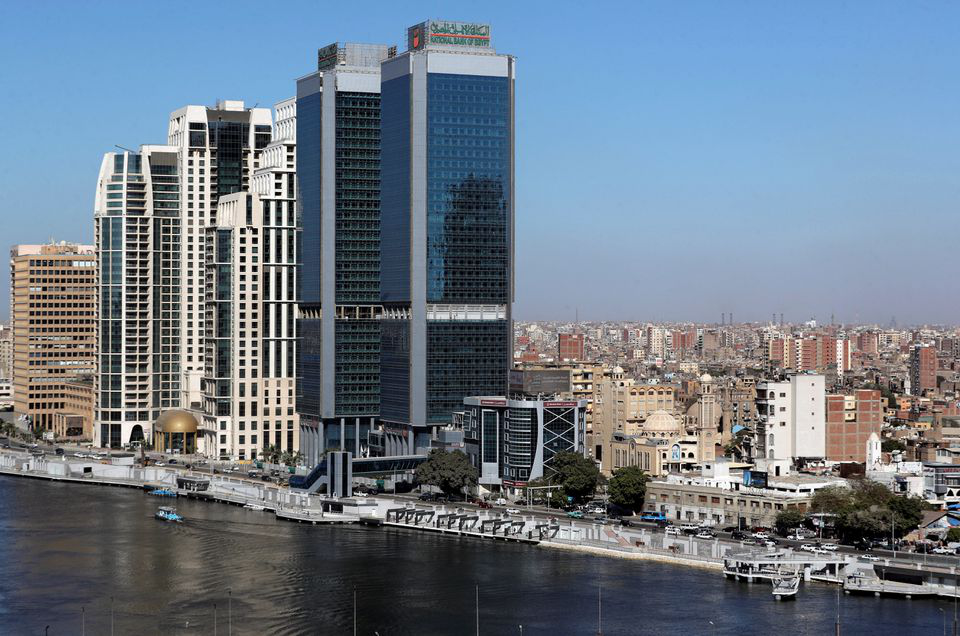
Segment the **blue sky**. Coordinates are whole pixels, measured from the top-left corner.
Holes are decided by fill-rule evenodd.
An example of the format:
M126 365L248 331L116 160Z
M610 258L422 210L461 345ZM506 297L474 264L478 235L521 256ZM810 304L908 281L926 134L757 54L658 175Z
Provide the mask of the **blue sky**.
M220 97L267 105L294 94L294 79L314 69L317 48L337 40L403 44L406 27L430 17L491 23L496 50L517 55L517 316L524 319L607 319L640 320L719 320L721 312L733 312L738 320L762 320L782 311L789 321L814 317L847 321L960 322L954 235L960 197L960 85L957 74L960 4L946 2L755 2L491 2L477 3L177 2L7 2L0 26L0 111L7 151L0 153L0 236L4 245L59 239L91 241L94 185L103 151L165 141L168 112L188 103L210 104ZM7 317L7 274L0 278L0 318Z

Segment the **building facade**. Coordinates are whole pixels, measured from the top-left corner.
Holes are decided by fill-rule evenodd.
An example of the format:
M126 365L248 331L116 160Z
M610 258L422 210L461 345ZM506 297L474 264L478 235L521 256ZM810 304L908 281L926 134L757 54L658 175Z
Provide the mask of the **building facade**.
M388 46L334 43L318 51L318 71L297 81L299 204L303 219L303 240L299 329L301 340L298 367L298 408L300 413L302 448L308 464L317 464L326 450L350 451L357 457L369 455L368 434L376 427L380 410L380 331L382 308L380 300L381 182L380 145L381 130L380 63L396 52ZM390 242L403 239L389 235Z
M202 407L205 344L204 339L206 311L205 306L205 245L207 228L215 227L219 197L249 189L251 177L258 167L262 151L272 140L272 117L268 108L246 108L243 101L223 100L212 106L188 105L173 112L169 120L167 144L174 148L178 156L180 193L179 217L181 221L180 262L182 277L180 288L180 336L179 367L181 376L182 408L198 410Z
M430 429L447 423L469 395L506 395L512 359L511 307L513 298L514 204L514 58L492 50L489 25L429 21L408 29L408 51L384 61L381 68L382 234L393 239L382 244L381 295L383 310L381 349L381 419L388 454L413 454L430 447Z
M61 242L44 245L15 245L10 250L11 308L13 344L13 377L14 411L29 417L32 425L44 431L53 431L55 414L64 409L63 383L94 374L96 369L96 315L97 311L96 278L97 264L93 246Z
M558 336L558 362L571 361L582 361L584 357L585 338L583 333L560 333Z
M180 197L180 163L176 148L145 145L137 152L111 152L104 155L99 173L94 216L97 259L97 291L99 306L97 337L98 369L95 379L94 442L97 447L118 447L152 439L152 424L164 409L176 407L181 403L182 276Z
M872 435L880 436L883 425L883 405L880 390L857 390L849 395L826 395L826 459L829 461L865 463L867 459L867 443Z
M826 456L825 409L825 393L824 376L813 374L795 374L784 382L759 382L756 389L758 418L756 436L757 456L768 459L791 460L798 458L822 459Z
M13 376L13 332L9 325L0 325L0 379L10 382Z
M910 353L910 370L911 394L919 396L923 395L925 391L932 391L936 389L937 356L935 347L925 344L915 344Z
M293 209L262 201L258 194L240 192L221 197L215 226L207 232L206 255L206 316L203 426L199 429L198 446L202 452L221 459L244 460L255 459L273 446L284 452L294 452L298 447L299 426L295 410L294 379L296 227Z
M585 426L586 400L509 399L501 397L470 397L463 400L465 412L463 420L465 448L480 473L479 484L488 489L521 488L531 481L553 475L552 462L557 453L568 452L585 455Z

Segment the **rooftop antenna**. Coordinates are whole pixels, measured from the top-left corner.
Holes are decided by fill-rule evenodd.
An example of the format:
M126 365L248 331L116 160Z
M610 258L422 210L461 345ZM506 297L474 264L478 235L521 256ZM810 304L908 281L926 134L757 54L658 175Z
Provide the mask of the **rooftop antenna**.
M136 151L122 146L120 145L114 144L115 147L128 152L135 153L136 153Z

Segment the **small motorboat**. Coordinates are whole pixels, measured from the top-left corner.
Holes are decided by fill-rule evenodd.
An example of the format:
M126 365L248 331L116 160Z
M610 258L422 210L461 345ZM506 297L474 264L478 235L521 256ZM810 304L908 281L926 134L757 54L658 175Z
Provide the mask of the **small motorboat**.
M786 600L795 598L798 591L801 578L799 572L785 572L771 579L773 586L772 594L777 601Z
M183 517L176 513L176 509L171 507L160 507L155 514L155 518L161 520L178 523L183 521Z
M245 505L244 508L251 510L258 511L265 511L266 509L264 506L257 504L250 503Z
M174 497L178 496L176 492L170 489L162 488L158 488L148 492L150 493L147 494L155 496Z

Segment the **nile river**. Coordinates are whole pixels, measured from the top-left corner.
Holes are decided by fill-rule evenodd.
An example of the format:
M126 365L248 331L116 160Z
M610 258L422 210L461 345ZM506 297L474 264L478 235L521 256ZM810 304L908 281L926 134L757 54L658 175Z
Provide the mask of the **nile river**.
M524 545L497 543L382 528L310 526L278 521L269 513L181 499L174 503L187 520L180 526L157 521L152 516L157 507L174 501L147 496L136 490L53 483L0 476L0 634L52 634L80 634L82 618L87 634L110 634L111 602L115 634L214 634L214 603L218 634L253 634L353 634L354 589L357 594L357 634L475 634L475 586L479 585L480 634L528 634L597 634L597 590L602 587L602 634L716 634L833 635L836 588L818 584L803 584L796 602L774 602L768 585L728 582L716 571L589 556ZM882 599L846 596L840 599L843 634L941 634L942 608L952 620L953 604L945 601Z

